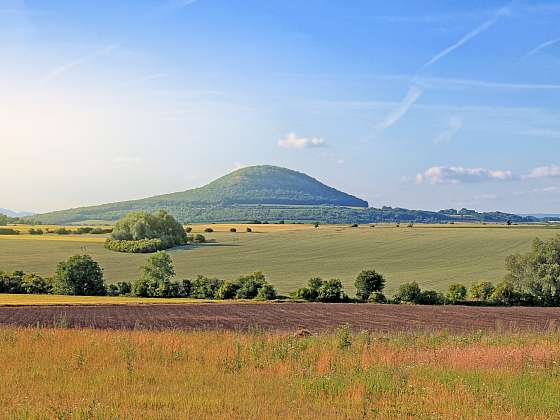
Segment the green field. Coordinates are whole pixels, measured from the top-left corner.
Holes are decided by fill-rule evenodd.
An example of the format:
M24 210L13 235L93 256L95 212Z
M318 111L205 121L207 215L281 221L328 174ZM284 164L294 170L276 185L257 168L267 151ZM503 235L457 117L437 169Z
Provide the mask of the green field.
M229 233L229 225L215 225L216 232L207 234L215 243L170 250L179 278L191 278L200 274L228 279L254 271L263 271L280 292L287 293L303 285L310 276L339 277L351 293L355 275L364 268L373 268L385 274L387 279L387 291L390 295L402 282L417 281L422 287L443 290L452 282L468 283L474 280L486 279L495 282L500 280L504 273L504 258L511 253L527 251L534 237L550 238L560 231L540 226L521 226L513 227L470 225L416 226L412 228L388 226L350 228L345 226L322 226L316 229L308 225L272 225L254 226L254 233L245 233L245 226L237 225L238 233ZM88 253L103 266L107 283L134 279L147 256L116 253L103 248L103 238L92 235L40 236L19 235L11 237L0 237L0 270L7 271L19 269L46 275L53 274L57 262L77 253ZM201 231L204 226L197 226L194 231Z

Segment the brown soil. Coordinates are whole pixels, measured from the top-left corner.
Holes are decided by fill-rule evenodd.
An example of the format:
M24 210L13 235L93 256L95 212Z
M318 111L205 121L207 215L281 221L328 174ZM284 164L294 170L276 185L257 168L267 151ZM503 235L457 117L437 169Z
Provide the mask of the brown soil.
M0 325L79 327L88 327L106 329L181 329L185 330L208 329L246 330L257 327L267 330L292 332L300 330L308 330L313 333L331 330L347 322L356 330L365 330L386 332L397 331L437 331L466 332L482 330L515 331L548 331L560 328L560 308L512 308L445 306L417 306L399 305L287 303L277 304L217 304L151 304L72 306L38 306L0 307Z

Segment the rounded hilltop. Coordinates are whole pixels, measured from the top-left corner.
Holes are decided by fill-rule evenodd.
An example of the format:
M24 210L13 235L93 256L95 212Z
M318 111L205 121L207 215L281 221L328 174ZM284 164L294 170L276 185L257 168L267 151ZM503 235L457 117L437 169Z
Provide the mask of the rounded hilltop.
M313 178L303 173L281 167L268 165L260 165L241 168L214 181L203 187L183 192L154 197L158 199L183 201L193 203L221 203L226 205L239 204L265 205L269 204L292 205L325 205L355 207L368 207L368 202L328 186Z

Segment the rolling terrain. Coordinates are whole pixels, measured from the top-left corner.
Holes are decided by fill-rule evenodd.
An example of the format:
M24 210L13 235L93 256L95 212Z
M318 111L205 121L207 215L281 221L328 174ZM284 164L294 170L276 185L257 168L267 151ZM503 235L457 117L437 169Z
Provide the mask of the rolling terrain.
M445 290L449 284L459 282L467 285L476 280L500 281L505 273L504 260L508 254L528 251L531 241L537 236L543 239L555 236L559 230L538 226L516 226L512 227L475 225L418 225L412 228L381 225L375 227L321 226L316 229L309 225L251 225L253 233L245 233L245 225L211 225L216 232L205 234L213 243L170 250L178 278L192 278L199 274L229 279L254 271L263 271L280 292L287 293L302 287L312 275L327 278L337 277L342 280L348 293L352 293L355 276L363 269L373 268L385 274L388 294L394 292L399 284L415 280L424 288ZM129 281L139 276L139 269L147 255L118 253L106 250L103 246L104 237L97 235L48 235L34 236L22 234L14 236L0 236L0 270L9 271L19 269L50 276L54 271L57 263L75 254L88 253L103 266L106 282ZM207 225L196 225L193 232L202 232ZM237 226L238 233L229 233L230 226Z

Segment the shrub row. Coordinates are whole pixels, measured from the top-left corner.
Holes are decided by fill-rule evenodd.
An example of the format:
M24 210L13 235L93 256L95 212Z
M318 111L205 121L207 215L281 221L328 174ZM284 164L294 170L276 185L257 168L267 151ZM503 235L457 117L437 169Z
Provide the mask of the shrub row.
M116 240L111 238L107 238L104 245L106 249L118 252L133 253L152 253L161 250L165 249L165 245L161 239L154 239L132 240Z
M18 235L19 233L19 231L15 230L16 229L6 228L0 228L0 235Z

